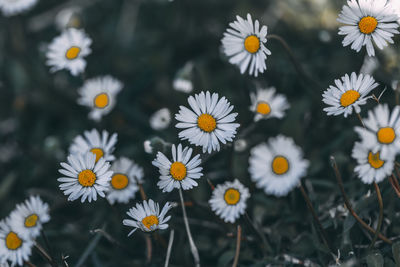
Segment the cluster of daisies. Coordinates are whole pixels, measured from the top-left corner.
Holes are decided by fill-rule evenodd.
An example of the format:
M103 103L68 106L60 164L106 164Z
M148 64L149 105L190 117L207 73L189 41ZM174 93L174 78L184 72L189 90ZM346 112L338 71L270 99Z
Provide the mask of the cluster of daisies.
M0 221L0 265L8 266L9 263L11 266L20 265L22 266L30 257L32 248L36 242L35 240L41 233L43 224L48 222L50 219L48 204L42 201L39 196L30 196L30 198L26 199L23 203L17 204L15 209L10 214L8 217Z

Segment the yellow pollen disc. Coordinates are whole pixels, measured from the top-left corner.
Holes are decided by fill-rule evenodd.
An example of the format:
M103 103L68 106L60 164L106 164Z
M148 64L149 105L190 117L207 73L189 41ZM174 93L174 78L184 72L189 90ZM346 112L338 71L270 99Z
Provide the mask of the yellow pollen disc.
M257 112L263 115L266 115L270 113L271 111L271 109L268 103L264 102L259 102L257 105Z
M183 180L186 176L187 171L186 167L183 163L179 162L174 162L173 164L172 162L170 169L170 173L174 179L179 181Z
M225 191L224 198L225 202L229 205L235 205L239 202L240 198L240 193L237 189L231 188L230 188Z
M216 127L216 121L214 117L208 114L201 114L198 118L197 123L199 128L204 131L209 133L210 132L214 131Z
M158 220L157 216L153 215L149 215L151 216L148 216L142 219L142 224L147 228L150 230L153 225L157 225L159 224L159 220Z
M94 148L89 151L96 155L96 163L102 156L103 158L104 153L102 149L98 148Z
M385 161L381 160L379 156L379 152L378 152L375 154L374 154L371 152L369 152L368 157L368 161L371 166L376 169L378 169L382 167Z
M288 160L284 157L280 156L276 156L273 161L272 164L272 169L275 174L281 175L285 173L289 170L289 164Z
M342 95L340 99L340 102L343 107L346 107L352 104L359 99L360 95L359 92L358 92L354 90L349 90L342 94Z
M92 172L94 171L88 170L84 170L79 173L78 178L79 183L84 187L92 187L96 180L96 175Z
M385 128L380 128L377 133L377 137L379 142L385 144L389 144L393 142L396 136L395 131L390 127L383 127Z
M81 50L79 47L73 46L67 50L65 55L68 60L72 60L78 57L79 54Z
M38 216L36 214L32 214L27 217L26 217L24 225L29 228L30 227L32 227L36 226L37 220L38 220Z
M373 17L369 16L365 16L367 17L364 17L359 21L358 26L360 31L365 34L370 34L374 32L377 27L378 23L377 19Z
M247 36L244 42L245 49L250 53L255 53L259 50L260 46L260 41L258 37L254 35Z
M7 236L6 237L6 247L11 250L15 250L22 246L22 242L22 238L21 240L17 234L13 232L9 232Z
M106 93L103 93L99 94L95 97L94 102L95 107L100 108L104 108L108 105L109 101L109 98L107 94Z
M114 189L120 190L126 188L129 182L129 180L127 176L123 174L115 174L114 176L113 174L111 181L111 185L112 185Z

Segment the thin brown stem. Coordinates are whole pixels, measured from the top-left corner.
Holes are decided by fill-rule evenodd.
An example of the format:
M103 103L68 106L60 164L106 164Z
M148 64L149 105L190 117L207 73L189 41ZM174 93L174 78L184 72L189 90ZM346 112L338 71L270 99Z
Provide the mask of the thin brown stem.
M145 238L147 251L146 254L146 262L149 263L151 262L152 256L152 247L151 238L146 234L144 234Z
M347 196L344 190L344 188L340 172L336 163L335 159L332 155L331 158L331 163L334 170L336 179L343 197L345 204L347 208L351 214L359 223L364 228L371 233L375 235L376 231L363 221L357 214L353 209ZM378 233L378 237L385 242L392 245L392 241L385 236L380 233Z
M359 113L356 112L356 114L361 123L364 128L365 128L365 125Z
M147 195L145 193L142 183L135 177L136 184L139 186L139 189L142 200L147 200Z
M379 234L381 229L383 218L383 203L381 193L379 187L376 182L372 183L374 184L375 190L376 192L379 205L379 216L378 223L373 239L371 243L370 248L373 248Z
M391 174L393 175L389 177L389 181L397 196L400 198L400 188L397 186L398 184L397 180L393 174ZM397 181L397 185L396 183Z
M330 251L333 255L334 253L334 251L332 246L330 243L326 233L323 227L311 202L311 201L302 184L300 182L300 190L306 203L308 208L311 213L318 228L320 232L322 240L325 245Z
M54 255L52 247L49 242L47 237L43 229L42 228L41 233L42 237L45 243L45 245L49 252L49 255L52 261L51 265L54 267L58 267L58 265L54 259Z
M51 266L53 263L52 259L49 255L45 250L44 248L39 245L39 244L35 242L34 246L38 251L41 256L50 263Z
M234 259L232 267L237 267L238 262L239 258L240 250L241 243L242 229L240 225L237 225L237 232L236 249Z
M30 267L36 267L34 264L28 261L24 261L24 264Z

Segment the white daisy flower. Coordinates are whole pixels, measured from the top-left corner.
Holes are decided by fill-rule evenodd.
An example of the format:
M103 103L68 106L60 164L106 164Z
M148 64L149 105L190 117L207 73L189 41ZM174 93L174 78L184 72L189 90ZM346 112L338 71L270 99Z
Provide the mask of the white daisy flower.
M368 118L363 120L366 128L362 127L355 127L355 131L358 133L362 140L364 145L374 153L380 152L381 157L385 158L392 154L396 155L400 150L400 106L396 106L393 110L391 115L387 104L380 104L373 109L375 110L368 112Z
M35 238L39 235L42 228L42 225L50 220L49 211L49 205L41 200L40 196L32 196L28 199L24 201L26 202L17 205L15 210L10 214L11 221L22 235L23 234L29 238Z
M116 103L116 99L117 95L123 87L123 85L120 81L116 79L111 76L107 75L90 79L85 81L84 85L80 88L78 90L80 97L77 101L80 105L89 107L91 110L88 117L93 120L98 121L100 120L102 116L108 114L114 107Z
M146 153L151 154L153 153L153 149L152 144L150 140L145 140L143 144L144 148L144 150Z
M104 158L100 158L96 163L96 156L92 153L88 152L83 155L79 154L73 155L69 155L67 159L68 163L61 162L60 165L64 168L58 171L65 176L57 179L61 183L59 186L62 191L64 191L64 195L69 195L68 200L73 201L81 197L82 204L87 198L89 202L97 200L97 195L105 198L105 192L109 190L109 183L113 173L110 169L110 163L106 162Z
M69 70L72 75L76 76L84 71L86 66L86 62L84 58L91 53L90 44L91 46L92 41L86 34L83 30L73 28L69 28L62 32L60 36L56 37L48 47L48 51L46 54L47 60L46 64L50 66L50 71L53 72L63 69Z
M241 125L234 123L237 113L230 113L233 109L233 105L231 105L225 97L218 99L218 94L216 93L211 94L207 91L206 93L202 92L188 98L188 102L192 110L180 105L179 113L174 116L180 123L176 124L176 128L185 129L179 133L179 137L183 140L187 140L192 144L203 147L203 153L207 152L210 153L215 150L220 151L220 146L219 142L226 144L227 141L232 141L236 133L236 129Z
M23 262L28 260L31 253L31 249L33 245L33 241L30 239L25 237L16 231L14 226L8 217L7 219L0 221L0 262L10 261L11 266L19 265L21 266L25 263Z
M396 0L388 0L389 4L391 4L395 14L397 15L398 19L398 23L400 23L400 1Z
M281 94L275 94L276 90L274 87L263 89L258 89L256 93L250 93L251 103L250 110L255 113L256 113L254 119L256 121L263 119L273 118L273 117L281 119L285 114L285 112L290 106L285 96Z
M188 190L198 185L195 180L203 176L201 172L203 168L198 166L202 163L201 162L200 155L196 155L191 160L193 149L188 147L182 149L182 145L180 143L176 148L174 144L172 146L172 154L173 162L170 161L163 153L159 152L157 153L156 158L152 163L155 166L159 168L160 176L160 180L157 184L160 189L162 189L162 192L171 192L175 188L179 189L180 187L184 190Z
M112 154L115 148L115 145L117 141L117 133L112 134L109 138L109 133L105 130L102 131L102 135L100 137L100 133L95 129L90 130L92 131L85 131L84 136L80 135L76 136L70 146L69 151L72 154L84 154L89 151L96 155L96 163L100 158L104 158L107 161L112 161L116 158Z
M171 121L171 116L170 112L168 108L162 108L154 113L150 118L149 121L151 128L155 130L162 130L168 128L169 125Z
M372 42L372 39L379 49L383 49L389 43L393 44L392 36L399 33L397 29L399 25L397 24L398 17L390 4L385 0L348 0L346 5L344 5L337 21L347 25L339 28L339 35L346 35L343 41L343 46L347 46L351 44L351 49L355 50L359 52L363 46L366 46L367 52L369 56L376 56Z
M124 219L123 222L124 225L134 227L134 229L127 235L129 236L137 230L138 228L145 232L151 232L161 228L163 230L168 228L167 222L170 220L171 216L164 217L166 214L172 207L169 202L166 203L160 212L159 204L154 202L151 198L148 201L144 200L142 204L137 203L136 207L132 207L127 213L129 217L133 218L135 220L128 219Z
M222 40L223 48L226 55L230 57L229 62L240 67L240 71L242 74L248 69L250 75L257 77L259 72L262 73L267 69L266 64L267 55L271 55L271 52L264 46L267 41L267 26L263 25L260 30L259 20L255 20L254 25L250 14L247 14L247 20L245 20L239 16L236 16L237 20L229 24L230 28L227 29Z
M293 188L299 184L301 177L305 176L309 164L308 160L303 159L303 154L300 148L296 146L293 139L280 135L269 139L268 144L260 144L253 148L250 153L249 164L249 170L252 181L255 182L258 188L264 188L265 193L277 196L286 196Z
M216 186L212 193L212 196L209 202L212 210L226 222L234 223L245 211L246 207L246 200L250 197L249 190L245 187L236 179L232 182L228 181L223 184Z
M0 0L0 8L4 16L11 16L19 14L32 8L37 2L37 0Z
M186 93L191 93L193 90L193 84L191 80L183 78L175 78L173 81L173 86L174 90Z
M354 109L356 113L360 113L361 109L360 106L366 104L367 100L372 97L367 95L375 88L378 86L378 85L372 77L368 75L361 74L357 76L355 72L351 73L351 77L347 74L340 79L342 80L336 79L335 82L336 87L332 85L322 94L323 98L322 101L330 107L322 109L327 112L327 115L335 115L335 116L343 114L345 118L349 115L351 115Z
M363 183L370 184L374 182L378 183L382 181L387 177L391 175L394 167L394 155L390 154L386 158L381 157L379 151L374 153L370 150L363 144L359 142L356 142L352 152L352 157L357 160L358 164L355 168L355 171Z
M128 203L130 199L134 198L136 193L139 189L137 182L142 182L144 173L142 168L131 160L125 157L121 157L112 164L111 169L113 172L110 182L110 189L107 194L107 198L110 203L113 204L116 202L123 203Z

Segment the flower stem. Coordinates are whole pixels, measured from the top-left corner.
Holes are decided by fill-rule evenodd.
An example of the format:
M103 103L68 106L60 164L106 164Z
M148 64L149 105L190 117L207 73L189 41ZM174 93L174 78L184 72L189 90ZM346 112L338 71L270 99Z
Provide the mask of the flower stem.
M182 190L183 189L179 188L179 192L181 204L183 215L184 222L185 226L189 241L191 251L195 262L195 266L198 267L200 267L200 261L199 254L192 237L190 230L188 221L183 197Z
M165 261L165 263L164 267L168 267L169 263L170 256L172 249L173 242L174 238L174 231L173 228L170 232L169 240L168 244L167 253Z
M241 243L242 229L240 225L237 225L237 233L236 248L235 255L232 267L237 267L238 262L239 258L240 250Z
M366 128L364 123L359 113L355 112L363 127Z
M333 250L334 251L332 246L328 240L327 236L319 219L312 204L310 199L303 186L300 181L300 190L306 203L308 208L312 215L316 223L321 235L322 239L322 240L325 245L330 251L334 256Z
M375 188L379 205L379 216L377 228L370 246L370 249L373 248L377 238L381 229L383 218L383 203L381 193L379 187L375 181L374 184L373 182Z
M335 172L335 176L344 200L345 204L347 208L351 214L359 223L363 227L371 233L375 235L376 231L363 221L357 214L353 209L347 196L344 190L343 181L342 183L341 175L339 171L334 157L332 155L331 157L331 163L333 168ZM385 236L380 233L378 233L378 237L385 242L392 245L392 241Z
M47 252L46 252L44 248L40 246L37 242L35 242L34 247L36 248L43 258L49 262L51 266L54 266L53 260L52 259Z
M30 267L36 267L34 264L28 261L24 261L24 264Z
M397 196L400 198L400 188L398 186L398 182L395 176L393 174L389 177L389 181Z

